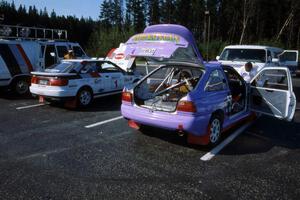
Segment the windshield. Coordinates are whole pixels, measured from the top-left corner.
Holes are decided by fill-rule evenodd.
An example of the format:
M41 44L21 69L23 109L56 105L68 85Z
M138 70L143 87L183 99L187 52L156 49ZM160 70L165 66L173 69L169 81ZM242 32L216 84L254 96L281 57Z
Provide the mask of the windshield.
M197 56L192 47L192 46L189 45L187 48L181 47L176 50L172 55L171 59L178 60L191 60L193 61L197 60Z
M229 61L237 61L254 62L258 62L265 63L266 61L266 51L262 49L225 49L221 55L220 58L220 60Z
M66 55L68 52L68 50L66 46L56 46L58 55L58 57L63 58L65 54Z
M81 63L77 62L65 62L61 63L53 65L44 71L47 71L45 72L58 73L76 73L80 70L81 66Z
M81 48L82 47L77 46L73 46L73 49L75 57L85 57L85 54Z

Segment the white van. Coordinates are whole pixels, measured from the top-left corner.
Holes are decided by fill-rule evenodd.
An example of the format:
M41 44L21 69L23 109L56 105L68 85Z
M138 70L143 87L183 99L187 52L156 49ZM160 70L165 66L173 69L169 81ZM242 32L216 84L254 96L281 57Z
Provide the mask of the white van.
M73 50L75 57L80 58L87 58L86 54L78 43L68 42L67 39L67 32L64 30L46 29L26 27L16 26L0 25L0 86L7 86L16 93L20 95L27 93L29 90L31 71L42 71L52 65L61 61L68 52L68 50Z
M284 50L280 48L274 47L254 45L232 45L230 46L226 46L222 52L221 55L216 57L217 61L224 65L233 66L237 71L241 67L245 65L246 62L252 62L257 71L261 70L263 67L272 66L285 66L289 68L291 72L295 72L297 69L299 52L296 50Z

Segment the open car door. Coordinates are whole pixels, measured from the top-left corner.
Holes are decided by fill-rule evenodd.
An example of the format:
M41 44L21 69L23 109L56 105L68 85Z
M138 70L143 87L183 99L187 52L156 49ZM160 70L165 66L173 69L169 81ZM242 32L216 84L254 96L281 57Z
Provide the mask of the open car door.
M288 121L292 120L295 112L296 106L296 97L293 91L291 75L289 69L284 67L268 67L263 69L255 76L251 82L250 97L250 109L255 112L271 116Z

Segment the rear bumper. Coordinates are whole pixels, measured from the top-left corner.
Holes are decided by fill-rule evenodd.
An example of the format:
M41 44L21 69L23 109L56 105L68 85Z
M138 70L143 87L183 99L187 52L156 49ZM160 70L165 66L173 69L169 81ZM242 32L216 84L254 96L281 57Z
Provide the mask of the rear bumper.
M210 117L210 115L194 115L187 113L172 113L157 111L152 111L148 109L130 105L123 103L121 107L121 110L123 117L129 120L132 120L137 123L143 125L151 126L169 130L174 131L181 131L185 132L190 133L196 136L202 136L206 134L206 132Z
M77 88L62 87L50 86L43 86L35 84L32 84L30 87L30 92L34 95L42 96L46 98L50 98L57 99L66 98L75 97L77 93Z

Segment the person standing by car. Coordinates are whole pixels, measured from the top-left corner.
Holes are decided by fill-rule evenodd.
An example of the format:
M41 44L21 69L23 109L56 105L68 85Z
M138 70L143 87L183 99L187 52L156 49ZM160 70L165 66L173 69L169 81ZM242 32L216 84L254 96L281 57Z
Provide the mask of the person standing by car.
M256 70L254 69L252 64L251 62L247 62L239 71L239 73L247 83L249 83L255 75L256 74Z

